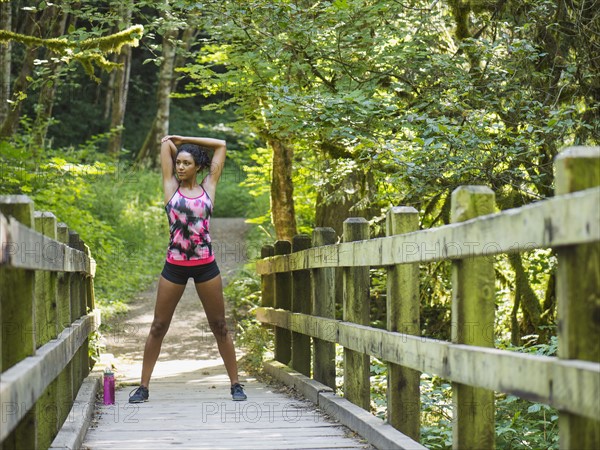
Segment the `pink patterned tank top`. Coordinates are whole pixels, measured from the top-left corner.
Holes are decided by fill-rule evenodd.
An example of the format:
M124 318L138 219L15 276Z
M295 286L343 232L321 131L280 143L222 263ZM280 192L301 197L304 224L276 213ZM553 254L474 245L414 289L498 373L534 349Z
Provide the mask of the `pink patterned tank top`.
M213 206L210 198L205 191L198 197L191 198L184 196L178 188L165 207L170 227L170 240L167 252L167 261L172 264L188 266L206 264L214 260L209 233L209 224Z

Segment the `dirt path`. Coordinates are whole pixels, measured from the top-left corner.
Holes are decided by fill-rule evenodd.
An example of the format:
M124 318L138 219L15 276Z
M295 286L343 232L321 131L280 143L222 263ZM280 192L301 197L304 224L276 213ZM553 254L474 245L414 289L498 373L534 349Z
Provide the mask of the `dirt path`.
M186 364L194 366L201 363L206 369L206 375L224 370L214 339L191 279L176 310L169 330L163 344L160 356L152 379L167 375L174 370L179 370ZM106 348L101 360L103 366L111 363L115 366L117 379L120 383L133 384L139 382L144 344L153 316L158 277L157 273L157 280L145 291L139 294L129 305L129 311L125 316L111 323L111 331L104 334ZM212 218L211 223L211 235L216 256L225 286L246 261L245 247L245 235L250 227L241 218ZM229 328L231 332L234 325L230 324Z

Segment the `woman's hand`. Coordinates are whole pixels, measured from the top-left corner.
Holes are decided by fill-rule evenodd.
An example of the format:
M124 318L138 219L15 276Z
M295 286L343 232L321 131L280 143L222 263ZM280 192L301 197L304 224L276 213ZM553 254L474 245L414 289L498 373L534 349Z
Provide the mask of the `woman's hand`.
M161 139L161 143L163 143L167 141L167 140L171 140L176 146L182 144L183 142L183 137L176 135L167 135Z

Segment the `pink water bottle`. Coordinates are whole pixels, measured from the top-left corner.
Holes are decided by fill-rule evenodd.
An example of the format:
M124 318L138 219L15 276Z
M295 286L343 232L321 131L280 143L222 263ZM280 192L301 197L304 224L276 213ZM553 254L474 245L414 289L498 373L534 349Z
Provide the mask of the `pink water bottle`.
M114 374L108 366L104 371L103 382L103 403L106 405L111 405L115 403L115 381Z

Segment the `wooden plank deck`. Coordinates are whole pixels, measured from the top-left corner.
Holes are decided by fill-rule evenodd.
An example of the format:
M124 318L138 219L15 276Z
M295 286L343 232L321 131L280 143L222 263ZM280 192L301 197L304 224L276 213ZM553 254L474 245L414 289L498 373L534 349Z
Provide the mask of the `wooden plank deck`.
M90 427L82 448L87 450L154 449L176 448L197 449L362 449L373 448L351 434L348 429L332 421L314 408L310 402L294 398L273 387L249 378L244 382L248 398L246 402L233 402L229 394L229 381L225 374L203 375L204 370L198 362L199 370L160 377L151 384L150 401L142 404L128 404L128 394L133 387L127 386L116 391L116 405L97 405L95 417ZM180 366L189 368L193 364L190 360Z
M123 387L117 390L115 406L96 405L95 414L81 448L88 450L164 449L168 448L203 449L373 449L346 428L316 411L311 403L293 398L285 393L240 373L249 400L243 402L232 402L229 390L229 380L216 348L216 344L192 283L188 282L184 295L177 308L153 374L150 386L150 401L142 404L128 404L128 393L136 387L140 377L143 347L153 315L156 286L150 288L131 303L126 318L111 322L111 331L106 333L106 351L116 355L115 361L104 360L99 363L99 369L112 362L115 366L118 384ZM244 219L212 219L211 234L225 285L245 261ZM230 329L236 332L234 323Z

